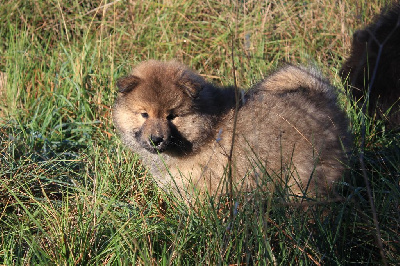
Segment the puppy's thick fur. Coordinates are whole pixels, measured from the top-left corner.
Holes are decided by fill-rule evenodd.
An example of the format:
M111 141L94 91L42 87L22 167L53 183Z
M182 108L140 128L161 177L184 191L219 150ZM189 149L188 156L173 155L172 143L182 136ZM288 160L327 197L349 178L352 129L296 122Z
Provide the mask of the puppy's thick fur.
M380 15L376 17L374 22L369 25L364 29L356 31L353 36L352 49L350 56L343 65L341 71L342 78L349 87L352 94L356 100L360 100L360 104L364 102L363 98L371 85L371 91L369 101L369 112L372 116L375 112L379 118L386 120L388 126L392 128L400 127L400 4L395 4L390 8L385 8Z
M344 155L340 140L348 141L346 117L337 106L334 89L315 70L289 65L280 69L256 85L241 96L236 126L234 129L235 92L233 88L219 88L206 81L202 77L178 62L147 61L138 65L129 76L120 79L117 83L119 93L113 109L113 117L115 125L124 143L133 151L139 154L159 184L184 189L190 184L203 191L207 189L211 193L221 193L221 181L227 170L227 164L232 142L233 132L236 137L234 142L232 164L232 175L237 189L249 191L256 186L264 186L269 187L278 184L287 183L295 194L309 193L326 195L332 187L333 182L342 178ZM269 174L273 182L266 186L265 171Z

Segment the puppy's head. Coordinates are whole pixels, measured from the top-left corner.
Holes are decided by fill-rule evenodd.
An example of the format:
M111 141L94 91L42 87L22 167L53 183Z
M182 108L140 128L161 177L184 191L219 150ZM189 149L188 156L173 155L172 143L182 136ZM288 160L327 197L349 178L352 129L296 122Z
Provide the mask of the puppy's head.
M201 90L206 84L205 80L197 74L177 62L161 62L152 60L140 64L133 70L132 74L117 81L119 91L116 103L113 109L113 118L116 128L120 133L125 144L134 151L140 146L153 153L168 151L172 153L187 153L192 151L194 143L200 137L202 125L198 125L200 119L195 107L195 103Z

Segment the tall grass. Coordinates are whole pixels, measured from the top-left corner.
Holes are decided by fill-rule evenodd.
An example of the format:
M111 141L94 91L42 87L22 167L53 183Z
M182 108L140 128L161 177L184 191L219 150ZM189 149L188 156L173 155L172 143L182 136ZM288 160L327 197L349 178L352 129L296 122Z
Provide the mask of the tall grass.
M110 111L115 95L115 80L128 72L134 63L151 58L163 60L176 58L197 70L208 79L220 84L233 84L233 61L237 69L236 74L239 87L248 87L284 61L317 64L341 91L342 104L348 113L355 138L354 153L357 155L361 129L359 108L347 98L336 74L349 50L352 32L372 20L385 1L214 1L40 1L15 0L0 2L0 69L7 77L7 83L1 87L0 133L0 264L178 264L361 264L378 263L382 260L374 238L376 233L358 163L354 161L350 166L350 181L338 185L346 199L342 202L317 204L306 209L283 203L259 192L245 197L236 196L233 220L224 199L210 198L195 202L190 208L181 198L156 187L137 156L123 148L113 130ZM399 134L383 131L384 125L368 116L366 140L366 163L377 211L386 260L393 265L399 261L399 198L400 148Z

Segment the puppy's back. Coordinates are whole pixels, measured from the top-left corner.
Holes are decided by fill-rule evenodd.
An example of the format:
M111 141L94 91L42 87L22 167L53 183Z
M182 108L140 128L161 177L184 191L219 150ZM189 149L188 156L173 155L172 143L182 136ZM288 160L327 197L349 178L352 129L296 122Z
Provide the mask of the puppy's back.
M236 131L237 137L236 148L236 172L239 178L248 175L251 180L249 184L258 182L250 172L257 172L260 164L270 175L284 179L288 177L292 179L287 183L292 187L292 193L301 194L307 190L314 194L325 194L332 189L333 183L341 178L343 173L345 158L341 143L349 144L350 138L347 129L347 120L343 111L338 107L335 90L321 75L316 69L287 65L254 86L249 92L246 98L246 103L239 111ZM235 130L228 125L226 131Z

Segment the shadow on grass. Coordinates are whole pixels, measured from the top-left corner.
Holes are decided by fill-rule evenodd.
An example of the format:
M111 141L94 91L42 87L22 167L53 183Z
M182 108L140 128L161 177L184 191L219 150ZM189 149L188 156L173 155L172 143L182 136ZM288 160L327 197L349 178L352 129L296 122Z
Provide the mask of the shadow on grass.
M283 202L278 189L273 194L257 189L251 193L234 195L233 217L228 199L224 197L204 197L194 201L190 207L178 196L158 189L135 155L118 146L118 141L96 143L95 141L49 140L25 128L14 126L5 126L0 129L1 148L0 153L0 221L2 252L0 262L6 264L27 262L40 263L70 264L117 262L148 264L264 264L294 264L301 262L312 264L371 264L380 262L379 250L374 242L375 230L358 160L352 162L349 180L338 183L338 189L343 197L342 201L313 203L300 205L293 202ZM368 146L365 157L380 226L385 253L389 263L399 261L400 240L399 227L400 216L398 207L400 195L399 183L400 145L397 135L387 135L377 144Z

